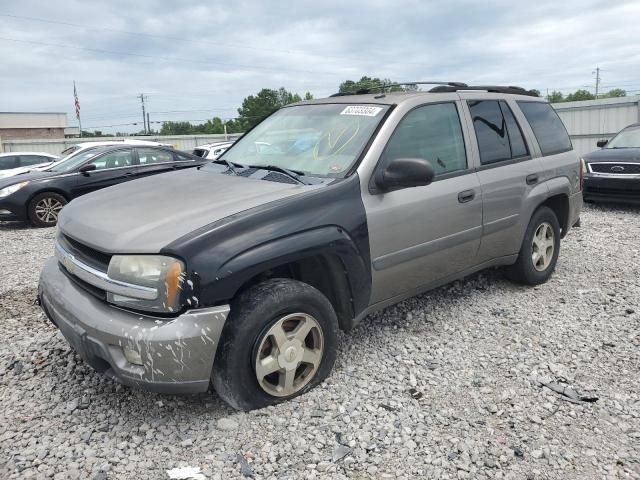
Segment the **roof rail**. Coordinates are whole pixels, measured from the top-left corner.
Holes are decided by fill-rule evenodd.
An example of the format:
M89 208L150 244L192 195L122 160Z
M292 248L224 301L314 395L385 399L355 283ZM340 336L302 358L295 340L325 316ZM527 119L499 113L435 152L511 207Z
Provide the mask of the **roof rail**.
M493 93L499 93L532 96L536 97L538 96L535 92L516 86L472 86L465 85L461 86L456 86L440 85L428 90L433 93L444 92L469 91L485 91Z
M446 88L458 88L467 87L466 83L457 82L427 81L420 81L416 82L404 82L381 84L375 86L359 89L355 91L340 92L330 95L330 97L334 97L350 95L368 94L378 90L384 90L388 88L406 86L431 85L437 85Z

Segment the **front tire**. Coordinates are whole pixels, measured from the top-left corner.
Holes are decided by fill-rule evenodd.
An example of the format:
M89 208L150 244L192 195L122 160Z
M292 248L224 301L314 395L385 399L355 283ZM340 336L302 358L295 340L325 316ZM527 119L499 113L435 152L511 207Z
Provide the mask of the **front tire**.
M231 304L231 314L227 320L216 355L212 376L213 385L219 396L237 410L250 410L269 406L305 393L326 378L331 370L337 354L338 322L334 309L328 299L314 287L296 280L286 279L270 279L252 287L239 295Z
M516 263L507 269L507 276L512 280L518 283L528 285L536 285L546 282L555 269L560 249L560 226L556 215L549 207L540 207L534 213L526 230L523 241Z
M52 227L57 224L58 216L63 207L68 203L65 197L59 194L52 192L45 192L37 195L29 202L28 209L28 215L31 224L37 227Z

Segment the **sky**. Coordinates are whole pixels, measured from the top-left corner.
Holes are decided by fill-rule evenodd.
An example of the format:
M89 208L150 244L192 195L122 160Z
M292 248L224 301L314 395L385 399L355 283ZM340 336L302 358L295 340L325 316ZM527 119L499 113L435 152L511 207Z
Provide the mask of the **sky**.
M258 0L196 1L151 0L95 2L70 0L3 2L0 7L0 111L67 111L69 125L76 125L73 100L73 83L75 79L80 102L83 129L107 132L141 130L140 92L145 94L151 122L188 120L197 123L212 117L234 118L243 99L265 88L284 88L302 94L308 91L318 98L337 92L340 82L365 75L401 81L461 81L470 84L505 84L568 93L583 88L594 91L596 66L601 69L602 89L623 88L631 94L640 93L640 37L636 36L640 7L639 1L476 1L380 0L268 2Z

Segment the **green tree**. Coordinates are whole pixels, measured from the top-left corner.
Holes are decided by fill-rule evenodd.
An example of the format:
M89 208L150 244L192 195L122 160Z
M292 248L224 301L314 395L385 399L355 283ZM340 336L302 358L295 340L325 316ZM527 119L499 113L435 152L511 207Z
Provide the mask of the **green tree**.
M576 101L591 100L595 99L595 95L588 91L589 90L580 89L573 93L568 95L567 96L565 101Z
M554 90L549 94L547 98L550 103L557 103L564 102L565 100L564 96L560 91L556 91Z
M161 135L186 135L195 133L193 125L189 122L175 122L169 121L167 122L163 122L160 132Z
M627 94L626 90L618 88L611 90L603 96L609 98L623 97L627 96Z
M395 85L394 82L389 79L383 79L364 76L359 81L347 80L339 84L339 93L357 92L357 91L375 88L381 91L417 91L419 86L409 86ZM391 85L389 87L381 88L387 85Z
M263 89L255 95L250 95L243 100L242 105L238 110L240 124L244 130L251 128L273 112L288 104L298 102L302 100L299 95L288 91L283 87L277 90L269 89Z
M310 92L306 92L304 96L303 100L313 100L314 98L314 97Z
M535 89L530 89L532 90L528 90L537 97L539 97L541 96L541 92L539 90Z

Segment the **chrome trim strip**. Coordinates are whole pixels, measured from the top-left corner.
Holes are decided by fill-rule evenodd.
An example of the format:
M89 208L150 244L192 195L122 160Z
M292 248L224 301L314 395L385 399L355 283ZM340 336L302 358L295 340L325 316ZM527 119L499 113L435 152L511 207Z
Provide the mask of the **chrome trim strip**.
M68 252L56 241L55 248L55 256L63 267L72 275L96 287L111 293L146 300L154 300L158 298L158 292L156 288L141 286L128 283L112 279L104 272L94 268L80 261L72 254Z
M591 167L591 165L606 165L611 167L617 165L639 165L638 162L588 162L589 168L589 172L595 175L608 176L640 176L640 173L629 173L607 172L600 172L594 171Z

